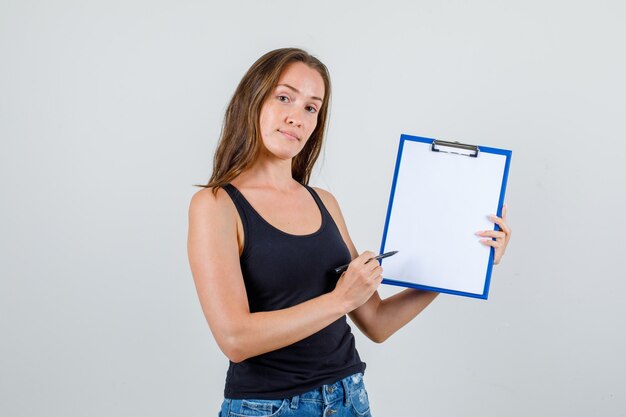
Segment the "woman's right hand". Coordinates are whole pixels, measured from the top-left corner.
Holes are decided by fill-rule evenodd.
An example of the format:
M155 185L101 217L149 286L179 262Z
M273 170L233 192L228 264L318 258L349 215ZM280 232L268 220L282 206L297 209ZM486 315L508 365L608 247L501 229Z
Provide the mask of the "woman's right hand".
M371 251L366 251L353 260L349 265L348 269L340 277L333 292L337 295L346 308L346 314L356 309L369 300L382 281L382 274L383 270L378 260L372 259L377 255Z

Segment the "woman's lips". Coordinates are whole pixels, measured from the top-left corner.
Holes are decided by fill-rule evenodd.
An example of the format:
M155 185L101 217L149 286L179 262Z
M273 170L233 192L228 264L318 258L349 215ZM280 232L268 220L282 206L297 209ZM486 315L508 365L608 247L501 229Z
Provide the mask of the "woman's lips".
M292 133L287 131L279 130L279 132L283 134L283 135L289 139L294 140L300 140L296 135Z

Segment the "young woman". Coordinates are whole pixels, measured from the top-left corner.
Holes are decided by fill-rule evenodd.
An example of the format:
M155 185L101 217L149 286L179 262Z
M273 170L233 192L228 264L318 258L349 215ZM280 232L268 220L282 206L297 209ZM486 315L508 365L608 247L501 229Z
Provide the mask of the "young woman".
M377 343L382 342L411 320L433 301L437 293L408 289L382 301L376 290L382 280L382 268L370 250L359 255L349 235L337 201L328 191L306 185L323 143L331 90L329 74L323 63L300 49L286 48L268 52L252 65L239 84L227 109L220 141L215 154L213 172L208 184L192 197L189 210L189 259L200 302L212 333L220 348L230 360L220 416L340 416L369 416L369 403L362 377L365 367L356 350L346 314L366 336ZM483 244L495 247L495 263L500 262L511 233L504 218L493 217L502 231L485 231ZM332 269L347 262L351 265L340 277Z

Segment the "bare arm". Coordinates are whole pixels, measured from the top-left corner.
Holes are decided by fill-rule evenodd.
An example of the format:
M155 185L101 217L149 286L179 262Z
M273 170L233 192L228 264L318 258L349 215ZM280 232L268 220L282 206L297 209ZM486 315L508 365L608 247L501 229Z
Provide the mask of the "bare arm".
M189 209L188 255L192 273L203 311L212 332L220 348L232 361L236 362L290 345L317 332L368 300L380 281L380 267L365 262L371 255L365 255L354 260L349 271L343 275L334 291L290 308L268 312L250 313L246 291L239 262L240 248L238 233L239 218L235 207L225 191L220 189L215 197L209 188L198 192L192 198Z
M366 336L376 343L382 343L398 330L407 324L421 312L437 297L438 293L414 289L406 289L396 294L383 300L382 300L377 292L364 304L350 313L350 316L353 321Z

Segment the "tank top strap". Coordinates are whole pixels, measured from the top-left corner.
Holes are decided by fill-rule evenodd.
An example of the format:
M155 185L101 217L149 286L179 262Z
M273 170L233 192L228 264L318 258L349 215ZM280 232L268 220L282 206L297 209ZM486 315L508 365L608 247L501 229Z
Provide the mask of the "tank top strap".
M321 213L323 217L325 217L324 221L331 220L333 220L332 217L326 208L323 202L315 190L311 187L307 185L303 186L310 192L319 208Z
M245 211L243 205L245 204L245 200L239 191L239 190L229 183L222 187L228 194L235 205L240 215L245 216Z
M246 215L246 209L250 209L251 207L248 202L238 189L229 183L225 185L224 184L223 188L229 195L233 201L239 212L242 217Z

